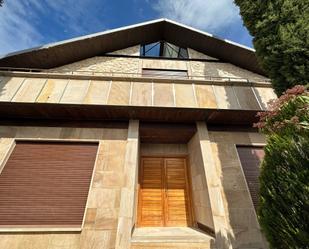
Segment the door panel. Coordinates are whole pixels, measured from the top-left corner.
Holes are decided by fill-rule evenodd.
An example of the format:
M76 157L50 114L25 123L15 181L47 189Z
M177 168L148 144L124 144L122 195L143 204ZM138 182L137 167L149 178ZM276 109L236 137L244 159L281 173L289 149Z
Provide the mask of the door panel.
M189 226L190 224L189 200L188 198L186 168L186 160L183 158L166 158L165 161L165 184L166 198L165 202L166 206L165 223L166 226Z
M146 157L141 159L139 202L139 215L138 226L187 226L191 225L191 217L189 201L186 160L185 158L154 158Z
M163 159L159 158L143 158L141 162L140 187L139 200L140 204L139 215L139 222L141 226L164 226L164 202L163 179L163 170L164 168Z

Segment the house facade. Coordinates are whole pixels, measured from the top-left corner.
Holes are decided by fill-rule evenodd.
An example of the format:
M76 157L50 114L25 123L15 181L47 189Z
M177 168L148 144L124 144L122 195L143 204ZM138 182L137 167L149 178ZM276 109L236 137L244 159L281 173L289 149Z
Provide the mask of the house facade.
M264 136L251 126L257 120L256 113L266 110L268 101L276 98L268 78L259 66L253 50L166 19L152 21L49 45L8 55L0 59L0 248L7 249L23 248L27 249L124 248L211 248L222 249L229 248L250 249L267 248L267 244L261 233L256 214L259 163L263 156Z

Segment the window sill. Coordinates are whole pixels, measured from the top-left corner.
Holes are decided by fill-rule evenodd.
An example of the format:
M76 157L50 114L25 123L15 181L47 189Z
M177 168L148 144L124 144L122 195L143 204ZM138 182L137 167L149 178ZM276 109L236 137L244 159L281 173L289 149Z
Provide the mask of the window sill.
M79 226L75 226L77 227L71 226L52 226L54 227L48 226L42 226L38 225L36 226L0 226L0 233L9 233L28 232L79 232L83 229Z

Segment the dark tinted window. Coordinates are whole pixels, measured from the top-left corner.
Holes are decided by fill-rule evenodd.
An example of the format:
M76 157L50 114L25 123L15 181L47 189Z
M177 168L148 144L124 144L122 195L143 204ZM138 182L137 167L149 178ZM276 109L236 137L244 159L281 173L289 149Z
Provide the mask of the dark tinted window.
M186 48L182 48L170 43L164 41L160 41L158 42L141 45L140 52L141 56L150 57L155 57L176 58L184 59L188 58L188 53Z

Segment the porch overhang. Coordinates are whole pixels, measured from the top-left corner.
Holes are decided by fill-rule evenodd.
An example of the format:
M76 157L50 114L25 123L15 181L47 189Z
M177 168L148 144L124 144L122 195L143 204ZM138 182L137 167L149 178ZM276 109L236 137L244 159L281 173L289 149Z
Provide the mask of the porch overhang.
M198 121L205 121L210 125L247 126L252 128L252 124L258 120L256 114L261 110L232 110L216 109L194 108L158 107L125 106L101 105L69 104L30 103L11 102L0 102L0 118L5 119L26 120L37 119L55 121L59 120L74 121L126 121L132 119L137 119L143 122L157 122L180 123L190 123Z

